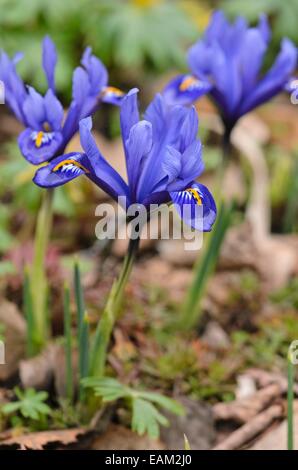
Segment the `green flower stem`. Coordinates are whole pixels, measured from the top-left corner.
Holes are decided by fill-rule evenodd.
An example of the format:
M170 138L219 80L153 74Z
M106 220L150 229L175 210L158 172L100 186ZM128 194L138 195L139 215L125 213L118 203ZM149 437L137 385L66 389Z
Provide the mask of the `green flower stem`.
M128 252L124 260L121 272L117 280L114 282L101 318L96 330L91 354L90 375L99 377L103 376L106 362L107 351L114 326L119 316L119 308L123 297L123 293L131 272L139 244L139 239L134 240L130 240L129 245Z
M34 255L32 267L30 274L30 279L32 303L33 307L34 343L36 353L45 345L48 335L47 302L47 293L48 288L47 284L45 264L46 258L46 254L52 223L52 209L53 197L54 191L51 189L44 192L41 206L38 214L35 237L34 248Z
M215 199L219 208L224 199L222 192L223 181L224 179L231 151L231 130L226 130L223 135L221 144L222 152L222 156L220 164L217 169L216 176L215 181L216 179L214 194Z

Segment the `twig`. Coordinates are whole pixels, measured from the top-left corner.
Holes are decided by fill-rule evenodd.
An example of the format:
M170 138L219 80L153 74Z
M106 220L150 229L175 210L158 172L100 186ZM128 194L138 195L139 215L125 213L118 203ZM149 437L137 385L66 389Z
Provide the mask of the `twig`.
M276 404L254 417L252 420L241 427L234 432L226 439L222 442L216 446L215 446L213 450L234 450L239 449L267 428L274 420L282 417L284 411L282 405Z
M249 421L270 404L273 400L281 395L282 391L280 384L274 383L258 391L249 397L244 399L238 400L228 403L219 403L214 406L213 409L215 420L232 420L242 424Z

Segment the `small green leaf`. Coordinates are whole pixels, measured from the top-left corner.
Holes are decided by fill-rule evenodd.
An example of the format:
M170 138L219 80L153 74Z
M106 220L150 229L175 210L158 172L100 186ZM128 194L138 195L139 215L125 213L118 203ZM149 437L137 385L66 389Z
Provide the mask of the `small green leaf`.
M3 414L10 415L18 412L21 415L25 418L28 418L37 421L50 414L51 414L51 408L43 401L47 400L48 396L47 392L44 391L38 392L31 388L27 389L23 391L17 387L13 390L18 400L14 402L5 404L1 407Z
M136 432L137 434L142 435L146 433L152 438L155 439L159 437L159 425L168 426L168 420L162 415L159 412L153 404L143 399L139 398L133 399L132 409L133 413L132 420L132 430Z
M130 389L124 386L119 382L115 379L111 378L96 378L88 377L81 381L82 385L87 388L93 388L95 395L101 397L104 402L108 402L115 401L121 398L126 398L124 397L130 396Z
M185 410L183 406L175 400L157 393L149 392L144 392L138 392L139 397L152 402L160 406L177 415L182 416L185 414Z

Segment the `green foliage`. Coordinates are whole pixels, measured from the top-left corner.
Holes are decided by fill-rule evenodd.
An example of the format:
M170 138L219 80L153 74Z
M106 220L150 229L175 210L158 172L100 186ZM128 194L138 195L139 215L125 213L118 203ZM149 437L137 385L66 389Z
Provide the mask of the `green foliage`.
M288 450L294 450L294 418L293 420L294 414L294 394L295 372L295 367L290 358L290 354L288 354L288 380L287 403L287 446Z
M2 405L1 410L4 415L18 414L23 418L35 421L40 421L51 414L51 408L44 402L47 400L48 396L47 392L44 391L38 392L31 388L29 388L23 391L19 388L17 386L14 390L17 400L13 402Z
M123 398L128 404L132 412L132 430L141 435L148 433L149 437L156 438L159 436L159 425L167 426L168 422L166 418L160 414L157 407L163 408L175 414L180 415L184 415L184 410L182 406L174 400L157 393L135 390L122 384L115 379L111 378L99 378L89 377L82 380L84 387L91 388L94 392L95 396L100 397L104 403L112 402Z
M9 275L12 274L16 274L16 269L14 265L11 261L6 260L0 262L0 277L4 277Z
M103 0L97 3L96 14L90 15L88 32L91 43L98 44L98 52L109 65L113 64L119 67L130 68L132 74L134 69L147 68L160 71L166 70L170 67L177 66L184 64L184 52L181 46L195 38L196 28L181 8L174 1L157 1L145 6L141 6L142 2L132 1L123 2L122 0Z
M298 310L298 277L295 277L289 281L288 285L273 294L272 294L271 298L275 303L279 304L285 308L291 309Z
M176 1L162 0L142 3L134 0L63 0L53 0L49 2L45 0L0 0L0 11L1 46L11 54L21 49L26 54L26 60L19 63L20 71L26 79L42 91L47 87L40 64L40 41L45 34L50 34L57 45L59 52L59 61L57 71L57 81L58 89L69 98L70 94L72 69L77 65L85 45L90 45L96 54L105 62L116 69L114 75L116 81L126 82L122 75L119 81L119 68L126 68L130 71L126 75L129 83L147 71L157 72L184 64L184 46L196 38L197 28L190 17Z
M10 215L8 209L3 205L1 205L0 208L0 253L4 252L10 248L11 248L12 244L13 244L13 238L10 233L9 229Z

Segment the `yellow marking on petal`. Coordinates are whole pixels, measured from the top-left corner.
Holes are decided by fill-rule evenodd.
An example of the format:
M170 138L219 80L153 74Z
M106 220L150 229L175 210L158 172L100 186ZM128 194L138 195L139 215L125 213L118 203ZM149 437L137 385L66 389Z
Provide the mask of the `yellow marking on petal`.
M56 172L65 165L70 164L72 164L77 167L83 170L84 172L89 173L90 173L88 169L78 162L76 160L72 159L67 159L62 161L55 166L52 171L55 172Z
M195 199L198 205L202 205L202 200L197 190L193 188L189 188L187 189L186 190L186 191L192 194L192 195Z
M121 90L115 87L111 86L107 86L102 92L103 95L109 94L110 93L120 97L123 96L124 96L124 92Z
M39 131L37 135L35 140L35 144L37 148L40 148L42 144L42 141L44 133L43 131Z
M187 76L181 83L179 89L179 90L183 92L188 90L189 88L197 82L198 82L197 78L196 78L192 76Z

